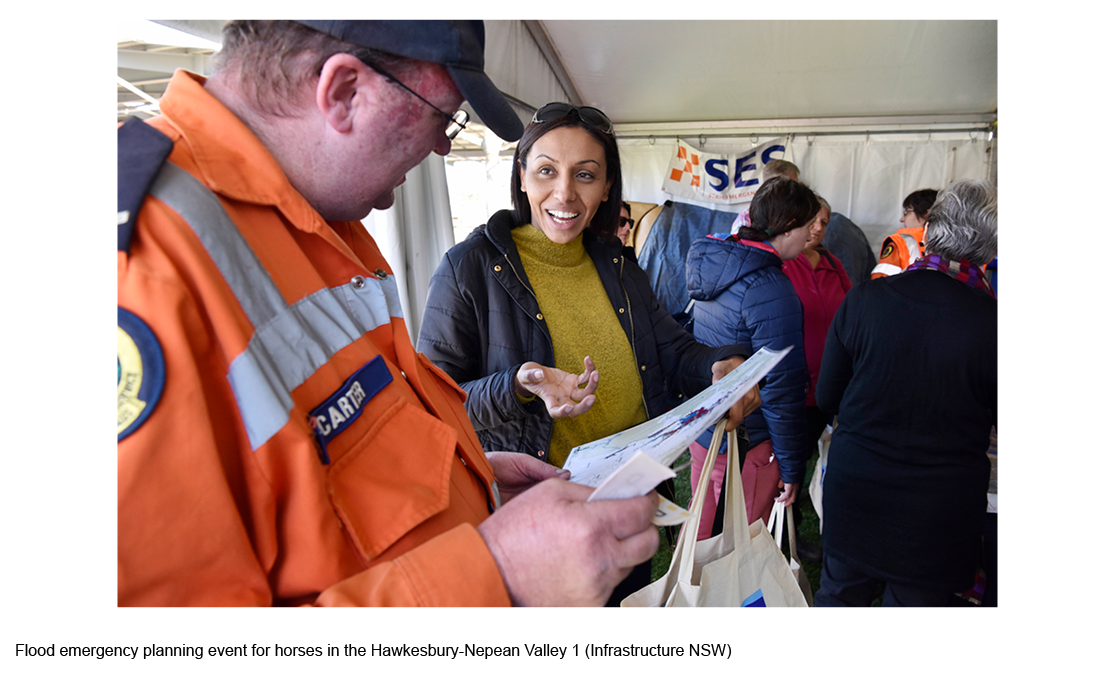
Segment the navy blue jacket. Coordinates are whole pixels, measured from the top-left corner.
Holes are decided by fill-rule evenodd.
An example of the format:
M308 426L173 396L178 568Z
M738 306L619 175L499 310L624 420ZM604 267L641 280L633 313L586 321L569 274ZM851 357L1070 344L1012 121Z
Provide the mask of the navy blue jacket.
M521 405L513 387L519 366L528 360L555 367L552 342L510 232L517 225L510 210L494 214L487 224L475 229L466 240L448 251L432 277L417 348L448 374L468 393L465 406L485 451L517 451L548 459L553 421L540 398ZM681 401L681 397L695 395L711 383L711 365L732 355L750 356L750 351L735 344L713 349L703 345L681 327L660 304L630 248L624 248L614 236L607 242L586 231L583 238L585 249L593 261L620 324L632 344L642 379L644 404L649 419L662 414Z
M821 244L840 260L854 286L870 279L871 272L878 261L862 229L844 215L832 212Z
M729 343L744 345L754 352L763 347L777 351L792 345L792 350L766 377L767 384L761 389L762 404L759 413L753 413L745 419L751 444L756 445L770 438L784 483L801 485L811 450L807 440L805 416L806 394L809 378L804 352L803 309L792 284L782 270L782 261L769 245L727 241L728 234L714 234L694 241L687 258L687 290L693 300L694 334L700 342L715 346ZM705 433L699 441L706 447L711 439L711 433Z
M712 233L729 229L737 216L736 212L725 212L685 203L666 201L638 254L639 264L646 272L654 292L669 313L676 316L684 311L689 301L684 270L678 262L686 256L694 240Z

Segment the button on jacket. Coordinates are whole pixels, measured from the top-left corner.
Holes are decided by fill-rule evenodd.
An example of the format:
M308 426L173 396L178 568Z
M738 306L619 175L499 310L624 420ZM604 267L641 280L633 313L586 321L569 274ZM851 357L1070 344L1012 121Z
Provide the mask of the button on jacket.
M509 600L496 565L475 527L490 514L493 474L464 412L462 390L410 347L393 278L375 243L359 222L325 222L286 179L277 163L244 125L203 89L204 78L178 71L160 104L164 115L149 122L174 142L173 152L141 209L129 249L118 253L118 303L150 328L165 360L165 386L152 411L118 443L118 598L120 605L509 605ZM380 388L360 388L359 374L371 370Z

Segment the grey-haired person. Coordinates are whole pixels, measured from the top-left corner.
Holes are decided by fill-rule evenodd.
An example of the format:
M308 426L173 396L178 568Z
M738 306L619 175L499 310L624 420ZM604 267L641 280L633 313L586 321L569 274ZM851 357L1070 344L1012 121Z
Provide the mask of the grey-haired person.
M869 605L879 587L883 588L883 605L947 605L952 594L973 587L986 517L990 464L986 453L997 416L997 316L995 295L980 267L995 257L997 245L996 191L988 181L961 180L941 191L928 211L925 226L925 255L897 274L852 287L837 312L827 338L815 396L821 409L837 416L824 483L823 571L816 606Z

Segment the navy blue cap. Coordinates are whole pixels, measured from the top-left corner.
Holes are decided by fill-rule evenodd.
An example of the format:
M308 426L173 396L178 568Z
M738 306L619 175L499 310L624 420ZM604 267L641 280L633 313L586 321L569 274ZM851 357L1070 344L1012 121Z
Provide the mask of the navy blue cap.
M377 20L323 20L297 22L339 39L357 45L400 56L437 63L445 66L458 88L485 125L506 141L518 141L523 134L523 124L503 95L484 72L484 21L413 20L401 21Z

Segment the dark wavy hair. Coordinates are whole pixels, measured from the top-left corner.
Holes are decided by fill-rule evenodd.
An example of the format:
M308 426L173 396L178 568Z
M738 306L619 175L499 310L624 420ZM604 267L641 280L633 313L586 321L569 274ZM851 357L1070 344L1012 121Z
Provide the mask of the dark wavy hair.
M926 220L930 209L933 205L938 195L938 191L934 189L922 189L913 192L906 197L903 202L903 209L912 208L917 217Z
M819 200L812 190L803 184L783 176L777 176L762 183L751 202L749 212L750 226L741 227L736 235L742 239L757 241L768 241L784 233L809 224L817 214L821 207Z
M600 205L586 229L605 240L616 235L622 203L622 182L618 146L614 136L595 126L582 120L575 109L563 116L550 122L532 122L526 126L524 133L515 150L511 182L511 194L516 222L520 224L530 224L532 215L528 195L522 191L522 180L520 170L526 170L526 158L535 142L554 129L569 127L581 128L600 144L604 150L606 169L606 178L612 182L606 200Z

